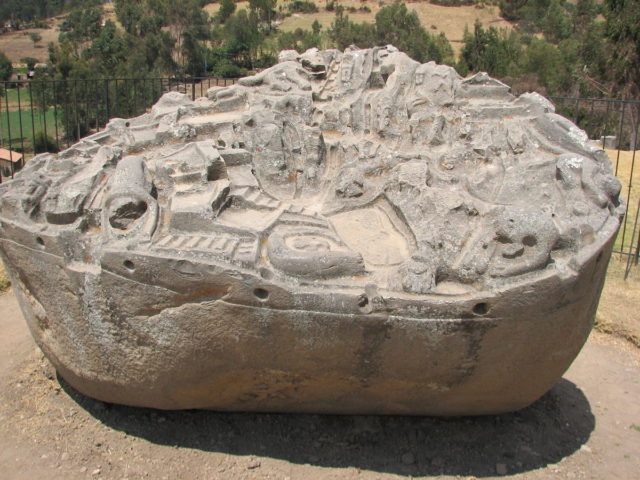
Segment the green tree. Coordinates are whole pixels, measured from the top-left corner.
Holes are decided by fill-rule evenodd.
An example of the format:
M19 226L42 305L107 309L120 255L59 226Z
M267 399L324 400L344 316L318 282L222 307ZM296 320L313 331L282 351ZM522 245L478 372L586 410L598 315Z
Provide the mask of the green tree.
M260 20L266 24L268 31L272 31L272 23L275 17L276 13L274 9L277 3L277 0L249 0L249 6L251 10L257 12Z
M236 9L236 5L234 0L222 0L219 10L217 14L216 19L219 23L224 24L227 19L234 13Z
M34 149L35 153L41 153L46 152L57 153L59 150L55 141L50 135L45 135L44 131L38 131L35 135L35 140Z
M542 21L542 29L547 39L555 43L567 38L572 34L572 21L563 5L565 0L552 0L546 13Z
M640 98L640 2L631 0L606 0L605 6L606 26L606 37L611 44L609 68L610 74L609 78L619 95Z
M523 60L523 71L537 77L538 83L547 94L557 94L561 92L563 86L567 86L566 66L561 53L557 47L545 40L534 37L525 52Z
M81 6L82 3L88 3L88 1L82 0L2 0L0 3L0 24L9 21L17 28L21 28L22 24L29 23L48 18Z
M518 27L523 31L529 33L535 33L542 32L544 25L544 21L547 12L553 0L527 0L521 7L517 9Z
M462 73L484 71L491 75L499 77L514 76L518 74L519 67L518 63L522 55L522 48L518 34L504 30L498 30L494 27L485 30L479 21L475 22L473 34L466 29L463 38L464 44L460 56L458 70Z
M313 34L318 35L319 35L322 29L322 26L318 20L317 19L313 22L312 26L312 30Z
M39 33L35 32L31 32L29 35L30 38L34 45L34 46L39 42L42 40L42 36Z
M114 74L118 67L127 57L127 43L123 35L118 32L116 26L111 20L107 20L98 37L94 40L89 48L89 56L95 60L97 68L101 75L110 76Z
M319 47L321 42L320 35L309 31L299 28L292 32L282 32L278 38L278 46L280 50L289 49L294 49L301 53L313 47Z
M0 81L7 81L11 76L13 69L12 63L9 59L4 52L0 52Z
M143 17L144 9L144 5L143 1L137 0L134 1L130 0L115 0L115 10L117 19L123 27L127 33L134 35L140 35L140 22Z
M263 39L262 35L258 27L259 20L256 12L252 11L248 14L246 10L241 9L227 20L224 27L226 57L229 59L233 58L239 66L253 68L257 55L257 50Z
M509 21L516 21L520 20L521 13L520 10L527 4L527 0L500 0L499 5L500 11L500 15L505 19Z
M574 31L583 31L591 23L597 15L599 10L599 7L595 0L577 0L573 17Z
M447 48L448 42L442 42L443 38L437 40L424 29L415 11L409 11L404 3L397 2L379 10L375 17L375 23L378 41L378 45L391 44L407 54L414 59L420 62L425 62L431 60L441 63L445 61L445 57L452 57L452 49Z
M20 59L21 63L25 64L26 65L28 70L30 71L35 69L35 65L38 63L38 59L37 59L33 57L24 57Z
M369 23L356 23L351 21L348 15L345 15L342 7L338 7L328 35L337 48L342 50L351 45L355 45L361 48L366 48L371 47L377 44L376 26Z
M91 0L84 5L71 11L60 26L60 31L59 40L68 39L75 45L79 47L86 42L90 41L98 36L100 32L103 13L102 3Z
M606 36L612 46L609 67L609 81L615 92L620 96L624 96L636 99L640 97L640 2L633 0L606 0L605 8L606 24ZM634 151L638 146L637 132L640 121L640 106L631 104L630 111L632 122L629 148Z

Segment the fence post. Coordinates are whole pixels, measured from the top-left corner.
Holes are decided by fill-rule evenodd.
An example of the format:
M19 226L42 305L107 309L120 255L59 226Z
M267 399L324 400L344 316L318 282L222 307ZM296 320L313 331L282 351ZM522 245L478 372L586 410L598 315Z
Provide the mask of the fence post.
M53 84L53 95L54 117L55 130L56 142L56 147L59 152L60 149L59 135L58 126L58 114L57 93L56 82L54 79Z
M45 87L44 83L41 83L42 89L42 100L43 120L44 134L45 136L47 148L48 150L48 144L49 144L48 140L47 119L48 107L46 104L45 91ZM34 146L34 155L35 153L35 144Z
M17 109L18 114L20 134L20 139L22 152L23 156L25 154L24 141L24 137L22 117L21 101L20 90L20 85L18 82L16 90L18 105L18 111ZM35 152L35 139L33 147Z
M620 156L622 131L624 122L624 115L626 104L626 103L623 98L621 113L620 118L618 135L617 139L618 143L618 151L616 161L615 172L616 177L618 173L618 168Z
M635 235L637 231L638 223L638 219L640 211L640 200L639 198L636 211L634 223L633 231L630 244L629 252L627 258L627 263L625 269L624 280L627 280L630 270L632 263L632 257L634 256L633 251L633 244L635 239ZM638 248L636 248L636 257L635 262L637 266L637 258ZM638 244L640 248L640 237Z
M13 162L12 157L12 146L11 127L11 123L9 114L8 91L7 92L5 88L5 100L7 119L7 130L8 138L9 154L10 164L12 165ZM11 168L11 176L13 179L13 171Z
M29 80L28 86L30 101L31 122L32 126L32 137L33 139L32 150L35 155L36 136L35 127L34 110L33 103L33 94L32 85L30 81ZM25 153L23 150L23 157Z

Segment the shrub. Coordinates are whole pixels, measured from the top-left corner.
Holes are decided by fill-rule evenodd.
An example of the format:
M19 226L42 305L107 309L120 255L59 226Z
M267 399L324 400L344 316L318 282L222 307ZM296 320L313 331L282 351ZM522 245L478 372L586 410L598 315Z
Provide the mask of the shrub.
M29 36L30 38L34 44L34 45L39 42L42 38L42 37L39 33L35 32L33 32L29 34Z
M37 153L45 153L43 152L57 153L59 150L55 141L51 136L45 135L43 131L36 132L35 138L34 151Z
M458 6L473 5L477 3L476 0L430 0L430 3L445 6Z
M1 293L8 289L11 284L8 275L5 270L5 268L1 260L0 262L0 293Z
M212 72L214 77L225 78L237 78L245 76L247 74L247 70L238 66L227 59L221 59L214 67Z
M0 81L7 81L10 77L13 71L12 63L9 59L4 53L0 51Z
M296 13L316 13L319 11L315 3L311 1L303 0L296 0L288 5L289 11Z
M38 59L37 59L33 57L24 57L19 60L26 65L28 70L34 70L35 66L38 62Z

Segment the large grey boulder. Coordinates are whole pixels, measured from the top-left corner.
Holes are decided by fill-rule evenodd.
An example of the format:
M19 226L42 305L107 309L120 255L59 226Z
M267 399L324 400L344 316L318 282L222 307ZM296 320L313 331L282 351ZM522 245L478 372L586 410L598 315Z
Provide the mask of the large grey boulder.
M67 381L83 393L105 401L150 407L302 412L433 414L443 415L500 413L524 407L549 390L573 361L590 332L613 241L620 222L620 188L604 152L591 146L584 132L554 112L554 106L538 94L511 95L507 86L482 73L463 80L450 67L417 63L391 47L282 53L279 64L232 86L211 88L206 97L193 101L178 92L166 93L149 113L133 119L113 119L104 131L90 136L58 155L39 155L11 182L0 186L0 250L35 341Z

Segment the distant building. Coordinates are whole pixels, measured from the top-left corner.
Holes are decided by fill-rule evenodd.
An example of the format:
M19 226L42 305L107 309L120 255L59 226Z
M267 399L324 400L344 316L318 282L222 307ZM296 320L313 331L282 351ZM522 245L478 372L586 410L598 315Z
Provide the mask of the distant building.
M28 76L27 73L14 73L10 76L9 81L11 82L24 81L28 80Z
M3 178L12 177L12 173L19 171L23 167L23 155L20 153L2 148L0 148L0 171Z

